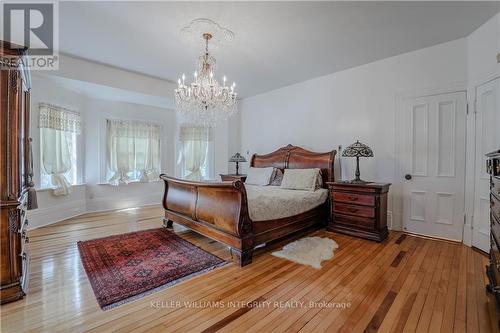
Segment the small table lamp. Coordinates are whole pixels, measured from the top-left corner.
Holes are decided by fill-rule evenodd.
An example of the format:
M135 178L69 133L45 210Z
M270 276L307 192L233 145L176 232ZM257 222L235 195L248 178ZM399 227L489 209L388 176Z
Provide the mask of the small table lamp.
M374 156L373 152L370 147L362 143L361 144L358 139L357 141L346 148L342 153L342 157L356 157L356 168L355 179L350 181L352 183L367 183L360 179L359 162L359 157L372 157Z
M230 162L235 162L236 164L236 175L239 175L239 162L246 162L246 159L239 153L237 153L231 157L229 161Z

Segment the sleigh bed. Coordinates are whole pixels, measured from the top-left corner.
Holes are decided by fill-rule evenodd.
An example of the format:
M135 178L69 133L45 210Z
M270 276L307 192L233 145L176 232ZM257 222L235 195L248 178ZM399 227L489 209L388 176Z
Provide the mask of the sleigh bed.
M250 218L247 191L244 183L240 181L211 183L207 182L197 182L174 179L163 174L159 177L165 181L165 191L163 199L163 206L165 210L164 226L171 228L174 222L229 246L232 260L241 266L251 263L254 247L259 245L314 226L320 227L326 224L328 215L328 200L314 208L296 215L275 219L254 221ZM326 182L333 181L334 177L334 164L335 150L323 153L311 152L299 147L289 145L266 155L253 155L250 163L251 167L272 167L282 169L296 169L317 168L321 169L323 189L327 187Z

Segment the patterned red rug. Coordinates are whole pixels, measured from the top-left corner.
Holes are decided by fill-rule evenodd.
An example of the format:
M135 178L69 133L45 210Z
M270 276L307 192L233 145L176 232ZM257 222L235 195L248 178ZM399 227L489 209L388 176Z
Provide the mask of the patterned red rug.
M105 310L139 298L225 264L223 260L205 251L180 237L173 232L164 228L158 228L91 240L78 242L78 247L83 265L92 286L94 293L101 308Z

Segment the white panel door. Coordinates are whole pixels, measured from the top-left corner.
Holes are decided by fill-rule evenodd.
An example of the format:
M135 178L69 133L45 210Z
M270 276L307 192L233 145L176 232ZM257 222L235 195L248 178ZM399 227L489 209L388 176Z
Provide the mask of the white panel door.
M462 241L464 219L465 173L466 93L462 92L428 96L403 100L403 126L405 126L402 137L404 149L402 165L404 178L403 183L403 225L405 230L413 233Z
M490 218L489 213L490 199L489 176L486 172L485 161L485 154L492 151L500 148L500 79L496 79L480 86L476 90L476 148L474 209L473 220L472 245L486 252L489 252L490 242L489 243L490 225Z

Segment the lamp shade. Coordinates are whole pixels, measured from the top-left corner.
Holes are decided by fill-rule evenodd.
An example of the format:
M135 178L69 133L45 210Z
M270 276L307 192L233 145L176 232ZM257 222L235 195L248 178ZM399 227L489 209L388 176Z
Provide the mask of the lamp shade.
M357 141L349 146L342 152L342 156L345 157L372 157L374 156L373 152L370 147L362 143L357 140Z
M241 155L239 154L241 153L236 153L236 154L232 156L229 160L229 162L246 162L246 159Z

